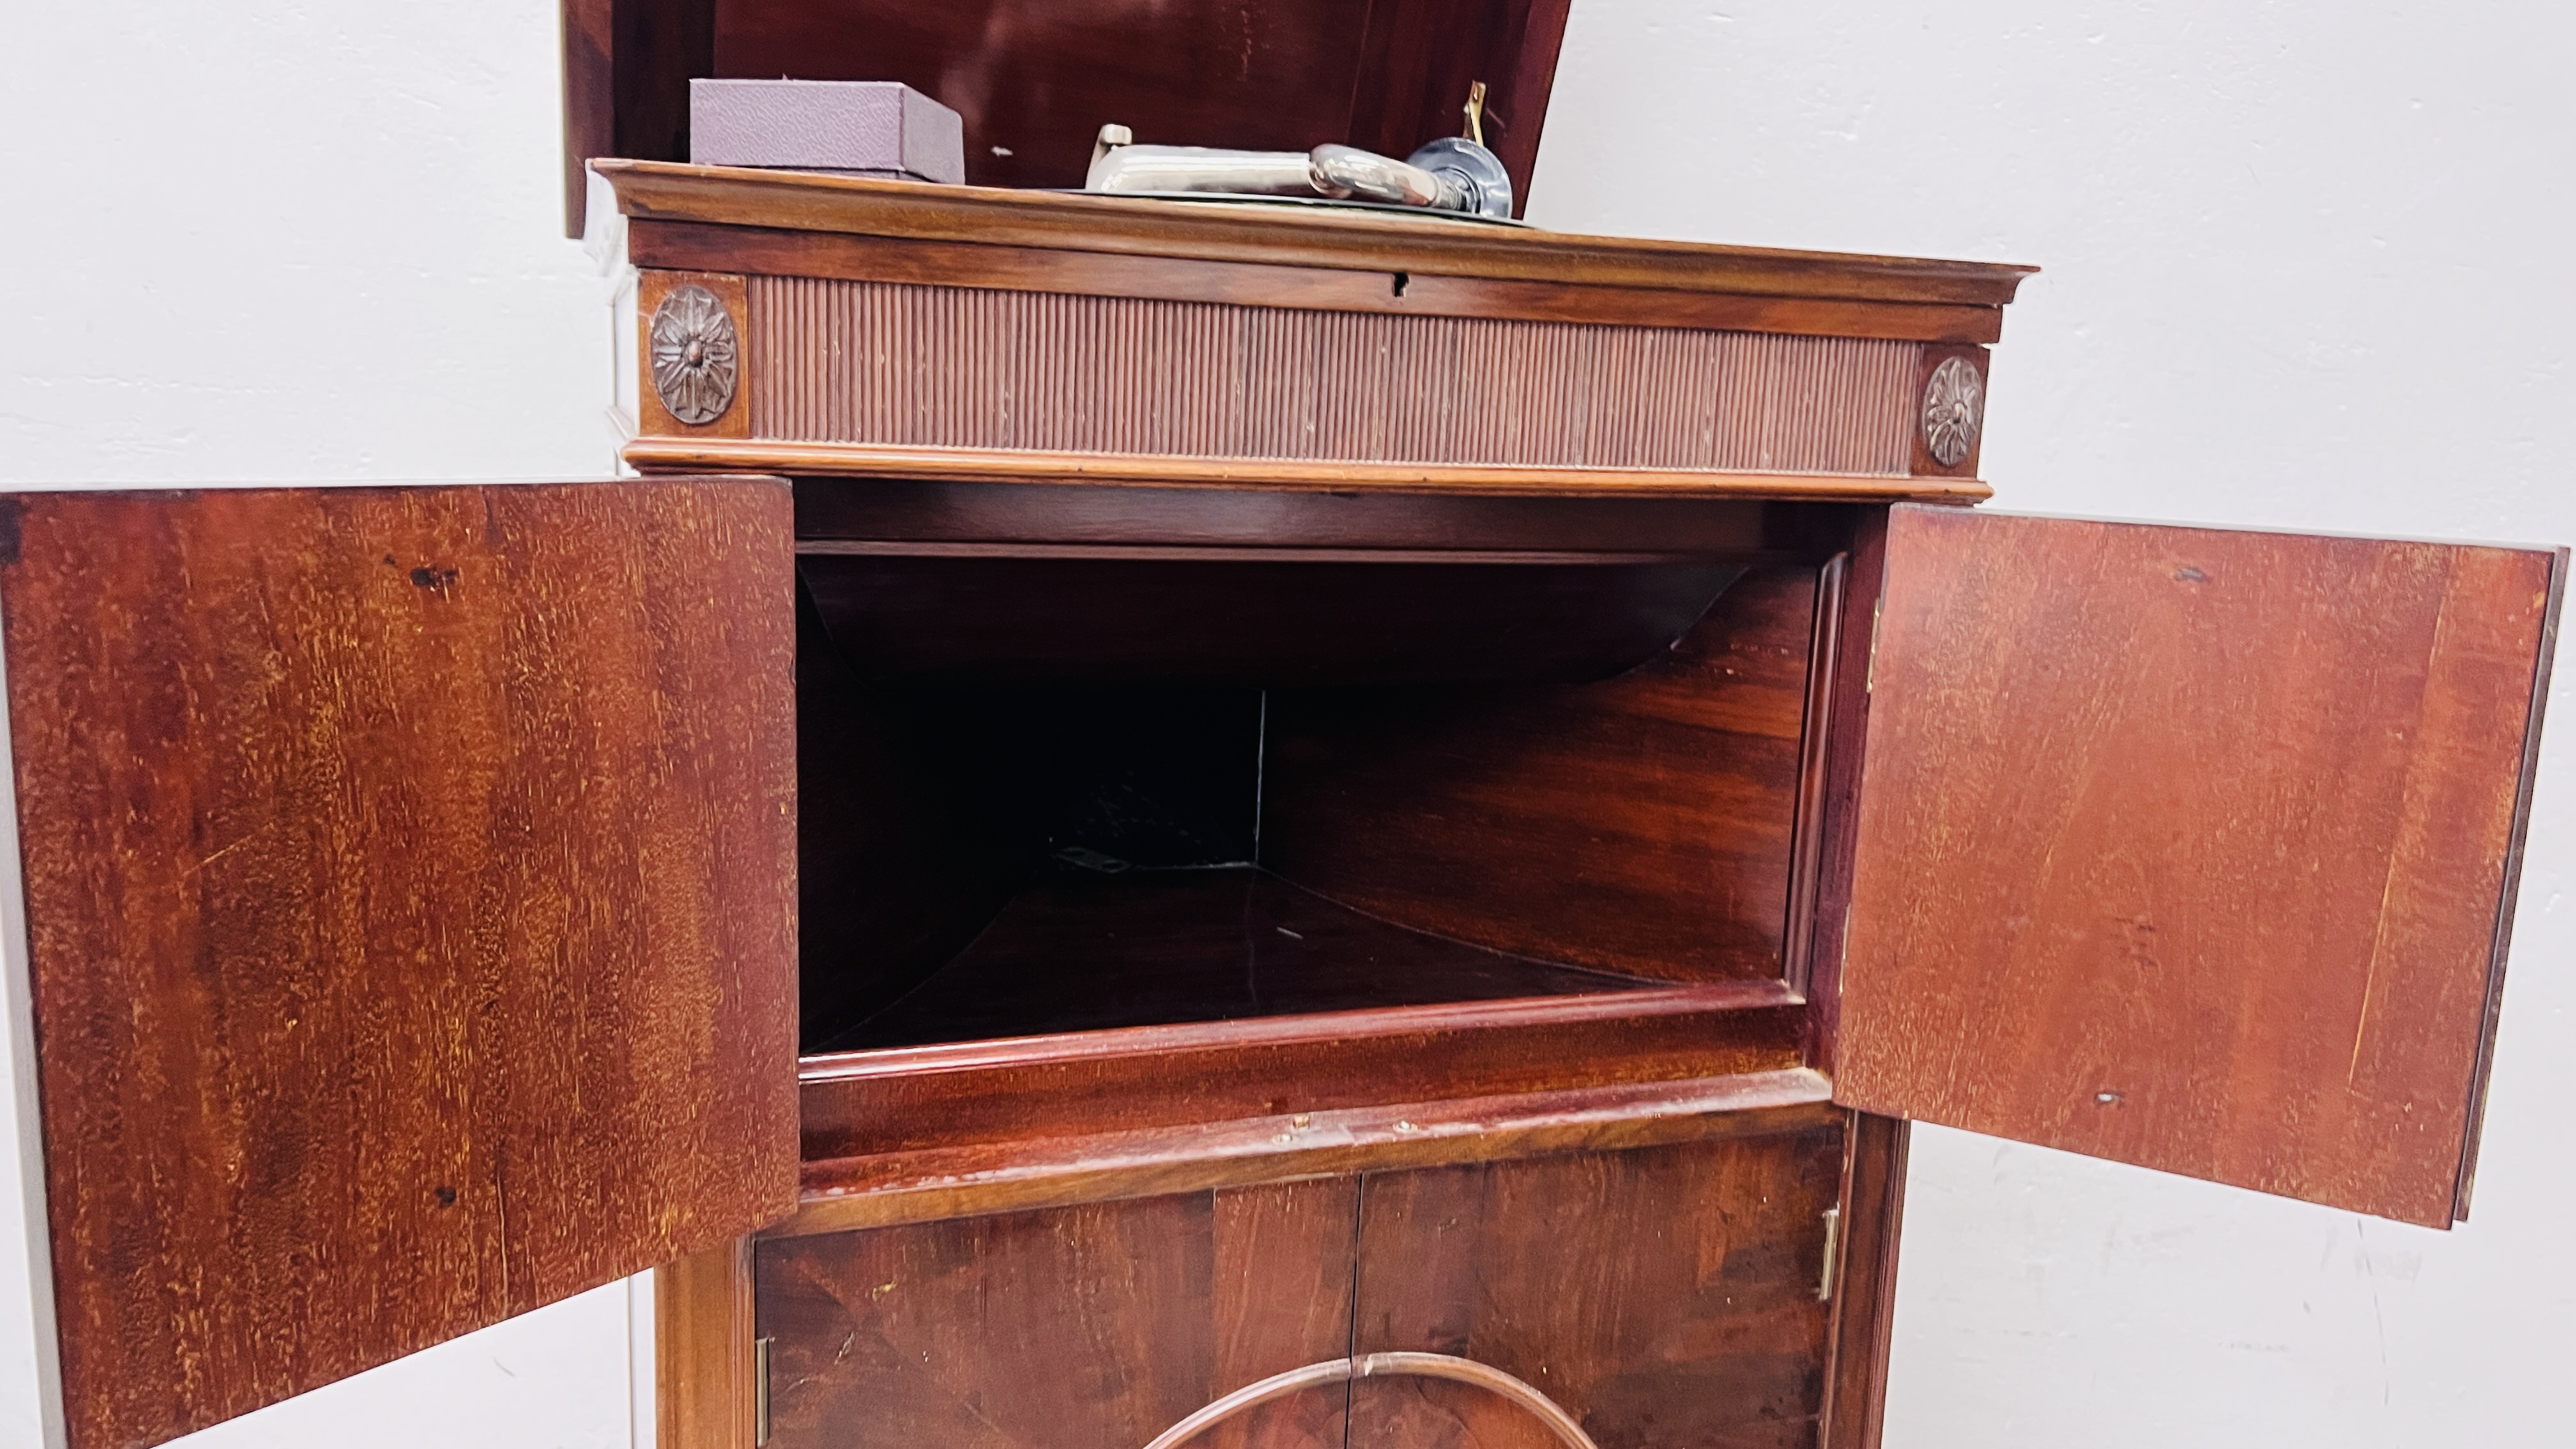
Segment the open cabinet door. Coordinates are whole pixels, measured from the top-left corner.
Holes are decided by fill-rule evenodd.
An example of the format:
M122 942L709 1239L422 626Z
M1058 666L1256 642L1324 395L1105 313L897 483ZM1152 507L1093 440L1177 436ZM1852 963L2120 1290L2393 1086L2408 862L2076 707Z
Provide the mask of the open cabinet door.
M2464 1213L2564 563L2564 552L2104 523L1900 506L1888 517L1842 967L1836 1098L1845 1104L2437 1227Z
M796 1170L791 522L786 485L776 480L659 480L580 485L27 494L0 499L0 588L65 1419L72 1449L153 1445L742 1233L793 1209Z

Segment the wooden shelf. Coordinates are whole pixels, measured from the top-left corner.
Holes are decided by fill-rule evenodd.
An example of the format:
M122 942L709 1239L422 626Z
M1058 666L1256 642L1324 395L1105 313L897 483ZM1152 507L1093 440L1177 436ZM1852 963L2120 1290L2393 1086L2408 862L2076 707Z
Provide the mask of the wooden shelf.
M1015 899L963 953L902 999L818 1046L827 1053L1064 1033L1460 1003L1669 989L1671 985L1503 954L1378 921L1254 867L1102 872L1069 867L1051 870Z

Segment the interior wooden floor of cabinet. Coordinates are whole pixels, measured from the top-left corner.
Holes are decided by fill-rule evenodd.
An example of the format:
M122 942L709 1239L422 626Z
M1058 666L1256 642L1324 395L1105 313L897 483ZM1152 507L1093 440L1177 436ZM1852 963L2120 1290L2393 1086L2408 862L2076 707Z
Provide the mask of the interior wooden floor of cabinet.
M1082 1031L1478 1001L1584 995L1668 988L1660 982L1511 955L1398 926L1351 909L1255 866L1106 871L1059 865L1046 870L952 961L895 1002L812 1049L839 1052Z

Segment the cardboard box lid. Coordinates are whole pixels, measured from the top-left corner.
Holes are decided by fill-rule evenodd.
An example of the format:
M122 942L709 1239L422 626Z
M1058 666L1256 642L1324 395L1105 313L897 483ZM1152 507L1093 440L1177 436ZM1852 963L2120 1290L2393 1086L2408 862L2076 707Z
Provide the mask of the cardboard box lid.
M700 76L903 81L962 114L970 184L1078 188L1100 124L1120 121L1142 142L1295 150L1334 140L1400 156L1436 136L1459 134L1471 84L1487 83L1486 138L1511 171L1517 197L1526 198L1570 0L947 0L564 0L569 208L579 232L583 165L593 157L686 160L687 80Z
M959 113L899 82L786 80L759 78L697 78L690 80L690 159L697 164L805 169L955 183L965 181Z

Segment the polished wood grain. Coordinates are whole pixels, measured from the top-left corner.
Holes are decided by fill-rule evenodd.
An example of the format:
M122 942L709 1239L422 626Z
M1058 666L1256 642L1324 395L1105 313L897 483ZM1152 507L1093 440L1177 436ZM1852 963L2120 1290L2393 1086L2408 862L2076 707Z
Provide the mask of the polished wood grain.
M1838 1068L1841 975L1850 921L1853 864L1866 745L1870 677L1885 571L1886 508L1853 509L1847 525L1838 632L1830 643L1832 662L1829 679L1810 681L1824 693L1825 714L1811 717L1822 732L1821 796L1813 798L1816 860L1815 907L1792 928L1805 932L1808 943L1804 972L1793 975L1807 1001L1805 1063L1831 1076Z
M1642 497L1725 498L1847 503L1923 500L1973 503L1991 496L1991 488L1975 479L1656 469L1290 460L699 438L639 437L626 445L622 458L641 472L768 471L795 475L1088 486L1109 485L1584 498Z
M1835 717L1840 698L1841 651L1849 586L1849 553L1837 551L1816 572L1798 753L1798 781L1790 847L1788 897L1784 912L1781 948L1784 982L1803 995L1811 993L1814 973L1813 952L1828 832L1826 804L1829 795Z
M1780 976L1802 773L1800 749L1817 600L1817 570L1786 565L1746 573L1687 633L1632 671L1588 685L1542 690L1273 691L1270 701L1261 863L1286 877L1389 921L1507 952L1673 982Z
M1846 1115L1830 1103L1827 1079L1799 1068L1684 1079L1388 1104L1388 1090L1367 1106L1226 1119L1204 1116L1188 1125L991 1142L807 1163L801 1210L766 1236L796 1236L1028 1208L1146 1196L1359 1171L1386 1171L1759 1135L1839 1124Z
M1827 556L1840 544L1820 541L1814 514L1836 512L1828 505L1773 503L1741 498L1504 499L1415 494L1044 485L810 477L795 487L799 548L824 550L841 543L1011 544L1225 548L1239 550L1324 549L1671 555L1695 554L1717 561L1746 563Z
M1133 1027L1637 990L1645 981L1485 949L1380 921L1255 867L1126 870L1111 874L1074 865L1044 871L956 957L900 999L823 1045L837 1052Z
M1435 136L1459 134L1471 83L1488 83L1486 135L1526 202L1568 5L1565 0L1413 0L1401 5L1354 0L1158 8L1146 21L1113 5L1007 0L941 8L883 4L883 0L562 0L565 151L569 235L582 233L584 163L609 156L685 161L690 77L903 80L962 112L968 177L983 186L1080 187L1093 137L1106 119L1129 123L1140 139L1302 151L1322 141L1345 141L1401 157Z
M688 156L687 79L713 74L716 0L562 0L564 168L567 236L581 237L586 223L587 163L594 158L619 156L682 160Z
M991 551L807 552L798 571L851 669L863 680L918 684L1229 684L1267 687L1582 681L1617 673L1666 651L1741 572L1736 566L1690 557L1490 557L1456 562L1442 556L1219 557L1040 547Z
M1489 83L1487 137L1526 200L1568 6L1565 0L1307 0L1158 6L1148 14L1096 0L992 0L950 7L890 6L879 0L734 0L719 10L717 62L725 76L905 80L962 112L968 180L987 186L1080 187L1094 136L1103 121L1121 121L1147 142L1303 151L1323 141L1345 142L1401 157L1435 137L1460 134L1471 83Z
M1115 119L1147 141L1302 150L1324 141L1347 142L1401 157L1431 138L1462 133L1462 106L1476 81L1488 85L1485 134L1526 200L1568 7L1566 0L1421 0L1159 6L1147 16L1113 4L1007 0L943 7L901 6L866 0L564 0L567 171L594 157L687 158L686 80L706 75L906 81L962 113L968 178L984 186L1080 187L1098 126Z
M566 236L583 236L587 219L588 161L593 157L616 154L614 36L615 0L563 0L559 12L561 30L564 134L563 171Z
M1228 261L700 222L635 219L628 229L629 259L642 268L739 271L773 276L845 280L1429 317L1471 317L1952 343L1987 343L1999 339L2003 312L1992 305L1689 290L1650 284L1615 285L1406 272L1400 291L1393 272L1315 265Z
M1827 1308L1817 1297L1827 1227L1843 1170L1843 1129L1832 1121L1704 1142L1368 1175L1363 1184L1354 1352L1437 1352L1465 1357L1520 1377L1577 1419L1601 1449L1717 1444L1804 1449L1816 1442L1827 1334ZM1475 1386L1429 1380L1362 1380L1353 1386L1349 1444L1355 1449L1553 1449L1554 1442L1528 1413Z
M2535 682L2563 555L2541 550L2123 525L1901 508L1891 515L1841 996L1838 1099L1866 1111L1919 1118L2437 1227L2453 1221L2528 759Z
M961 112L968 180L982 186L1062 188L1083 186L1094 138L1103 122L1126 123L1139 141L1275 150L1347 140L1353 89L1365 64L1370 0L1251 0L1247 3L1164 3L1147 10L1101 0L980 0L945 6L893 4L883 0L728 0L718 16L718 67L727 76L904 81Z
M1349 1177L1237 1187L762 1242L756 1250L759 1332L772 1337L772 1438L777 1449L913 1449L924 1444L1039 1449L1136 1449L1203 1404L1250 1382L1348 1352L1358 1182ZM1336 1386L1267 1405L1192 1442L1235 1449L1339 1449L1344 1395Z
M1708 293L2001 308L2033 268L2018 265L1798 251L1557 233L1386 213L1190 204L1119 196L1022 191L634 161L599 162L629 218L1271 265Z
M1799 1062L1800 1007L1777 982L1746 981L1585 996L1533 998L1097 1031L1000 1041L816 1055L803 1064L803 1153L808 1162L971 1144L1166 1127L1408 1101L1678 1081L1792 1067Z
M74 1449L160 1442L743 1232L785 1211L794 1197L794 822L788 496L776 480L671 480L648 484L15 495L0 505L0 564L64 1392Z
M1026 812L1017 773L993 755L988 711L956 700L869 688L844 662L809 595L799 586L796 660L798 733L799 1032L807 1050L885 1006L954 958L1021 888L1042 848L1017 823Z
M1434 137L1465 134L1462 109L1476 83L1486 85L1482 134L1514 181L1517 216L1525 211L1571 0L1376 0L1369 7L1360 70L1351 98L1350 144L1401 158Z
M1825 1407L1816 1442L1824 1449L1879 1449L1883 1436L1886 1387L1895 1303L1897 1262L1911 1125L1899 1120L1855 1112L1847 1128L1836 1267L1832 1276Z
M659 1449L759 1449L756 1337L751 1239L737 1238L663 1264L653 1272L656 1432Z
M649 270L639 272L636 287L637 424L642 433L697 439L746 439L751 437L761 381L751 360L757 334L744 276L732 273ZM701 287L716 296L735 326L737 359L734 397L723 413L705 424L685 424L664 406L652 377L653 331L656 312L672 291L685 286Z

